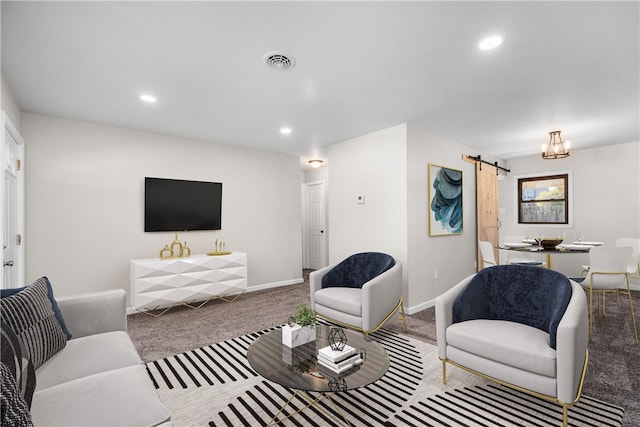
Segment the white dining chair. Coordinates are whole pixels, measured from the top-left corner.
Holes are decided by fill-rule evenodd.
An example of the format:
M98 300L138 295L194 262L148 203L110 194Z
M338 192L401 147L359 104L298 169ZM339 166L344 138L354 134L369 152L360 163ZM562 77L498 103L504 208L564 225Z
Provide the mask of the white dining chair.
M631 247L627 246L600 246L590 249L589 256L590 269L585 279L573 279L580 283L589 295L589 336L591 340L593 327L593 298L595 293L597 297L598 312L601 316L605 315L606 294L611 293L628 295L634 335L636 344L638 343L638 337L628 277L628 270L633 251Z
M633 252L629 264L627 271L629 278L640 279L640 239L636 238L618 238L615 242L615 246L620 247L627 246L632 247ZM582 265L582 272L581 276L584 276L589 271L590 267L589 265Z
M542 266L544 263L540 261L535 260L530 252L508 250L506 253L506 260L507 264L522 264L538 266ZM524 235L515 235L511 236L505 236L504 241L505 245L509 243L522 243L524 239Z
M494 252L493 245L488 241L479 241L478 243L481 252L482 260L482 268L485 268L489 266L493 266L497 265Z
M640 239L636 238L617 238L614 246L622 247L627 246L632 248L632 254L627 270L628 276L629 278L640 279Z

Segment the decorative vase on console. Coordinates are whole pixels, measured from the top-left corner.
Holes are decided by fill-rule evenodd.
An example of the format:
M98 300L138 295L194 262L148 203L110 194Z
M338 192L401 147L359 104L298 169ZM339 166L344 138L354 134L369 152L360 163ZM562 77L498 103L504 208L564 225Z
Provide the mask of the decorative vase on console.
M290 347L296 347L316 340L316 319L315 312L306 305L302 304L297 307L297 311L295 315L289 318L287 324L282 327L282 344Z

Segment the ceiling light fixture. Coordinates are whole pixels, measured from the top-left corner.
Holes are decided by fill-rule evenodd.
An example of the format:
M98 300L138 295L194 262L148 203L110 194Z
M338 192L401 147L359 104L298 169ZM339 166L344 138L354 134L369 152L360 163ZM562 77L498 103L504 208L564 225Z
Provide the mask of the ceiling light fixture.
M292 129L288 127L283 127L280 129L280 133L284 135L290 135L292 133Z
M504 39L502 36L498 35L494 35L488 37L484 39L479 43L478 48L481 50L490 50L495 48L499 46L503 43Z
M142 94L144 95L140 95L140 99L145 102L149 103L153 103L156 102L156 98L154 96L147 94Z
M315 159L314 160L310 160L308 161L309 165L313 168L318 168L323 165L323 160Z
M560 136L561 131L558 130L549 132L549 136L550 136L548 144L542 144L541 151L541 155L543 159L555 159L564 158L569 156L570 141L562 141L561 134Z
M263 58L264 61L268 66L277 70L290 70L295 66L296 62L295 58L283 52L279 51L272 51L274 52L269 52L264 55Z

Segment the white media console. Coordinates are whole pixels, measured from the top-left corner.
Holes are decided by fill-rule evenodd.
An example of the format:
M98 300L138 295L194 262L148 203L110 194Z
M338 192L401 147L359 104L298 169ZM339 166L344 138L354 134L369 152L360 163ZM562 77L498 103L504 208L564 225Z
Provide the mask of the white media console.
M167 309L179 304L183 304L193 308L198 308L211 299L218 298L228 301L228 296L242 294L247 288L247 254L242 252L232 252L227 255L210 256L206 255L195 255L187 257L162 259L158 258L134 260L130 260L130 298L132 306L137 310L146 312L161 308Z

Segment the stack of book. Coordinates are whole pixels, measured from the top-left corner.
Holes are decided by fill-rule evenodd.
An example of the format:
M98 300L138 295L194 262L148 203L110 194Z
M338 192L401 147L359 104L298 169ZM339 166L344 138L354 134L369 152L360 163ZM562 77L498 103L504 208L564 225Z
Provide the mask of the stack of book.
M356 349L350 346L346 345L342 351L332 350L329 346L319 349L317 359L319 365L339 374L347 371L352 368L362 364L363 361Z

